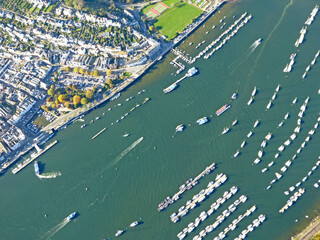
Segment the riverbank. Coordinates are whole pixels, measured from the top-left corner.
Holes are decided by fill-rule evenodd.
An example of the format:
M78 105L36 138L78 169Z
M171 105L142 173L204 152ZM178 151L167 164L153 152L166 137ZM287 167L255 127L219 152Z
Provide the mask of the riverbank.
M67 125L72 121L77 118L81 115L84 115L111 99L114 96L124 90L141 77L146 73L148 69L154 65L157 61L163 57L168 53L177 45L187 37L194 31L202 24L217 10L227 1L223 0L213 7L208 11L204 12L202 16L195 22L187 28L173 40L171 44L156 56L154 60L149 63L145 65L135 74L131 77L127 79L111 90L109 94L99 102L89 104L82 108L76 109L58 118L54 121L45 127L40 131L44 132L49 131L53 129L56 130L65 125Z
M309 225L301 232L295 236L291 237L291 240L309 240L318 233L320 232L320 216L317 216L317 217L313 219Z

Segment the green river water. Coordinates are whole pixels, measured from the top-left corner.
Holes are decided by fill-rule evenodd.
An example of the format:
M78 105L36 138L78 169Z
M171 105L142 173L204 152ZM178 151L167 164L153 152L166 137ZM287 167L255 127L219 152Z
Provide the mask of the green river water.
M288 170L270 190L265 189L286 161L292 157L315 124L319 115L320 103L319 89L320 57L303 81L301 76L320 46L320 20L318 15L308 30L304 42L297 49L294 44L305 21L318 1L243 0L227 4L186 40L179 48L194 56L228 27L235 20L232 16L238 17L246 11L254 17L224 46L208 60L201 58L192 65L198 68L200 74L184 80L176 90L166 95L161 91L180 77L170 75L177 70L168 63L175 57L170 53L145 74L138 82L122 93L120 98L97 109L85 116L86 123L100 115L100 119L80 130L81 121L74 123L54 137L59 143L38 159L42 172L60 171L61 175L51 179L37 179L32 164L15 176L9 171L0 178L0 240L36 239L75 239L80 240L112 238L118 229L125 229L135 220L142 219L143 224L127 230L119 239L160 240L177 239L176 235L233 185L240 187L238 193L225 203L185 239L191 239L208 225L213 223L218 215L242 194L249 198L215 230L204 238L213 239L238 216L255 204L258 208L252 215L244 219L233 232L229 232L226 239L233 239L261 213L266 214L266 222L247 235L247 239L288 239L306 226L319 207L320 191L312 186L320 177L318 168L302 186L307 192L288 210L282 214L277 213L292 194L286 196L282 193L301 180L318 160L320 135L317 130ZM211 181L221 172L227 174L228 180L204 201L174 225L168 218ZM191 190L184 193L178 201L162 212L157 212L157 205L168 195L172 196L186 180L197 175L212 162L217 163L217 169L205 177ZM309 95L310 101L304 116L301 131L291 145L287 147L267 172L261 173L262 169L273 160L278 148L292 133L297 124L299 108ZM257 118L262 121L237 158L232 158ZM257 165L252 164L258 153L262 141L268 132L274 134L264 150L261 163ZM238 89L240 97L231 103L232 107L218 118L214 113L221 106L230 102L230 97ZM297 52L296 62L291 73L286 75L282 72L292 52ZM266 112L266 107L279 83L281 88L271 108ZM235 117L240 122L227 134L219 136L224 127L230 126ZM208 116L211 122L199 127L195 121L202 116ZM62 221L73 211L80 213L76 219L68 223ZM255 85L258 91L254 101L248 108L247 103ZM249 46L260 37L263 42L251 53ZM182 123L187 126L184 132L174 135L175 127ZM130 113L132 107L147 97L152 99ZM281 128L276 128L288 111L290 115ZM128 116L115 125L109 125L127 112ZM92 141L91 137L105 127L106 131ZM221 30L219 20L225 16L226 27ZM198 50L194 48L202 40L207 40ZM292 106L292 100L298 96L298 102ZM131 101L124 100L131 96L136 96ZM131 134L124 139L125 132ZM143 88L147 91L138 95Z

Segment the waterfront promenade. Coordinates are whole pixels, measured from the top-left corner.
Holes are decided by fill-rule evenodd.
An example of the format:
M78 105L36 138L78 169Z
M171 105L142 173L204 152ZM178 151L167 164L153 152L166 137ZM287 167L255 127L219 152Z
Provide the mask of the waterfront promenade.
M204 12L202 16L188 27L180 34L175 38L171 44L157 55L154 60L150 62L145 65L136 73L131 77L127 79L112 89L101 101L94 103L90 103L86 106L81 108L76 109L58 118L54 121L42 129L41 131L48 131L54 129L56 130L61 127L68 123L80 115L85 114L96 108L109 100L115 95L125 89L137 80L143 75L145 74L147 70L157 62L157 60L161 58L171 51L174 47L187 37L205 21L218 9L227 1L223 0L215 5L208 11Z

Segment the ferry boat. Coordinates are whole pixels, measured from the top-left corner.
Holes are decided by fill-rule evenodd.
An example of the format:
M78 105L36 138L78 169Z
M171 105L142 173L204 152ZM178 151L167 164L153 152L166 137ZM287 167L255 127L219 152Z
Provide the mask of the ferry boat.
M39 166L37 161L35 161L34 164L34 170L36 175L37 175L41 174L39 172Z
M77 213L78 212L74 212L70 214L67 218L68 221L70 221L76 217Z
M204 117L199 119L195 122L198 123L200 125L202 125L208 122L208 118L206 117Z
M228 104L225 105L218 110L216 111L216 115L219 116L224 112L232 106Z
M188 77L190 77L196 74L198 71L195 67L191 67L193 68L189 69L185 76Z
M174 84L171 85L163 90L164 93L168 93L174 90L177 86L178 85L174 83Z
M135 221L131 223L130 226L130 227L134 227L138 225L140 223L137 221Z
M124 230L118 230L115 235L117 237L123 234L124 232Z
M176 128L176 132L182 132L183 131L185 126L182 124L178 125Z

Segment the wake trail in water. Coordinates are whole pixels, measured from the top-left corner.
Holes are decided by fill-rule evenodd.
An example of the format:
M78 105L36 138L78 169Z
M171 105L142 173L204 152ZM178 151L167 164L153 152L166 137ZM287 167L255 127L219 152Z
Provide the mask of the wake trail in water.
M66 217L63 221L55 226L42 236L41 239L45 239L47 240L51 239L54 235L64 227L70 222Z
M290 0L290 1L285 7L279 20L271 31L267 38L266 37L265 43L261 49L257 57L255 62L255 66L253 67L255 67L262 54L265 47L272 36L273 34L277 29L281 23L285 15L288 8L289 7L293 4L293 0Z
M115 165L116 164L125 156L139 144L143 139L143 137L142 137L137 140L135 142L122 152L121 153L116 159L115 158L111 164L110 164L108 168L109 168Z
M37 175L39 179L46 179L57 178L55 177L60 176L62 175L61 172L48 172L50 173L45 173Z

